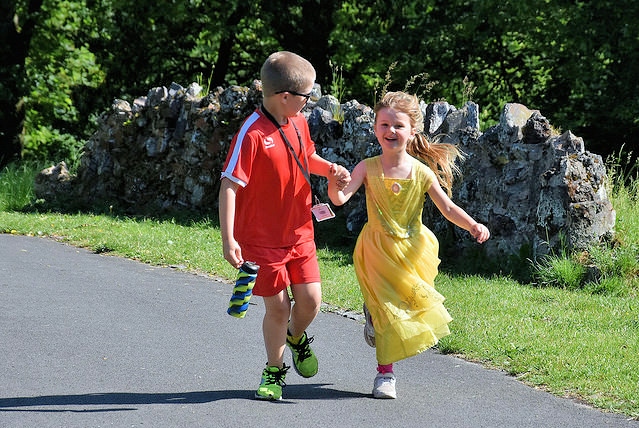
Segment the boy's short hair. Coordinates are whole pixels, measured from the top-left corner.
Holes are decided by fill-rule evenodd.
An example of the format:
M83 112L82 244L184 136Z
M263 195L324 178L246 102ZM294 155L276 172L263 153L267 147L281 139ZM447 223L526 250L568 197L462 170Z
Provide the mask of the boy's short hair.
M279 91L295 91L300 92L306 89L310 83L314 82L316 77L316 71L310 62L299 55L286 51L280 51L272 54L267 58L261 69L260 76L262 83L263 96L270 96Z

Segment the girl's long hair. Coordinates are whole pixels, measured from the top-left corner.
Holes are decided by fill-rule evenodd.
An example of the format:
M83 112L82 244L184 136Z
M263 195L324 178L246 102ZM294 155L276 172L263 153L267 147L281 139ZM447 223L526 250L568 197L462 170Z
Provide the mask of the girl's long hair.
M409 115L411 126L418 130L413 138L408 142L407 151L410 155L423 161L436 175L440 186L446 190L451 197L454 178L460 175L460 170L455 161L465 159L463 154L456 145L431 141L428 136L424 134L424 121L418 98L405 92L387 92L375 106L374 110L376 114L381 108L391 108Z

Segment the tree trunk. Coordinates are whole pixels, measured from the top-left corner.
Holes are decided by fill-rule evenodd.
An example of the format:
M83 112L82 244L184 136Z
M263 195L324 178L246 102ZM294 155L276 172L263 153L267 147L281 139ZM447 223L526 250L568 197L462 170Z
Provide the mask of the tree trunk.
M229 67L233 46L236 40L237 27L242 18L249 12L248 2L239 2L237 8L229 17L226 22L225 29L225 35L220 44L218 51L218 57L213 70L210 85L213 88L224 85L227 71Z
M22 99L27 90L25 82L26 78L25 61L28 54L29 45L35 26L34 14L40 10L43 0L34 0L29 2L28 9L24 22L20 21L16 13L16 1L3 1L0 5L0 167L20 158L22 147L22 135L25 112Z
M324 87L331 83L332 78L329 60L331 55L328 44L330 35L335 26L333 16L340 3L336 0L306 0L301 2L302 12L300 19L282 10L281 4L277 2L265 2L264 8L269 12L271 19L271 27L275 29L276 36L284 49L299 54L313 64L317 74L317 82Z

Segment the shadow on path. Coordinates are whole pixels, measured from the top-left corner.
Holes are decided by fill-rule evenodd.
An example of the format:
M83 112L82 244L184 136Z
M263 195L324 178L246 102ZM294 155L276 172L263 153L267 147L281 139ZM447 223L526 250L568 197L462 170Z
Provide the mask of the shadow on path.
M0 398L0 412L26 411L39 412L98 412L136 410L136 408L83 409L31 409L35 407L66 406L115 406L165 404L198 404L231 399L241 399L254 400L254 390L222 390L218 391L197 391L178 393L134 393L120 392L65 395L52 395L28 397ZM357 392L344 391L324 387L331 384L305 384L303 385L290 385L285 388L286 400L281 400L276 403L292 403L292 400L332 400L362 398L371 396Z

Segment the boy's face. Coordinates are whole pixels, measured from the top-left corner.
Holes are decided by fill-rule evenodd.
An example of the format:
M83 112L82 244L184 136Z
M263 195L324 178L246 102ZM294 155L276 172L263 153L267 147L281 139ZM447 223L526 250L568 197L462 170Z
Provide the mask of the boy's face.
M293 116L300 112L307 103L311 95L314 85L312 81L304 90L299 92L291 90L282 91L278 91L278 95L282 97L282 101L287 107L290 116Z

